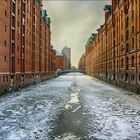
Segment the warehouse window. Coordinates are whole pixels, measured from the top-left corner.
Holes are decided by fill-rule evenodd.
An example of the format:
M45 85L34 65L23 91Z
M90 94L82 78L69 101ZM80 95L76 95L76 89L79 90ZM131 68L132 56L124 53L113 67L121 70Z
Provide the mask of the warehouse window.
M3 82L5 82L5 76L3 74Z
M4 58L5 63L7 59L5 55Z
M118 64L118 59L117 62L117 71L119 69Z
M129 31L127 29L126 34L126 42L129 38Z
M127 16L126 23L126 28L128 28L129 20Z
M132 51L134 48L134 36L132 39Z
M121 60L121 68L123 68L123 57Z
M5 17L7 17L7 11L5 9Z
M132 0L132 21L134 18L134 0Z
M17 52L19 52L19 46L17 46Z
M134 8L132 8L132 21L134 18Z
M127 56L126 61L126 70L130 69L129 68L129 58Z
M129 44L127 42L126 47L126 53L130 52L129 51Z
M132 56L132 67L134 67L134 56Z
M20 26L20 22L18 20L18 28Z
M19 65L19 59L18 57L17 62Z
M131 80L134 81L134 74L131 74Z
M125 81L128 81L128 73L126 73L125 77Z
M8 74L6 77L6 82L8 82Z
M20 12L18 8L18 16Z
M132 26L132 33L134 33L134 26Z

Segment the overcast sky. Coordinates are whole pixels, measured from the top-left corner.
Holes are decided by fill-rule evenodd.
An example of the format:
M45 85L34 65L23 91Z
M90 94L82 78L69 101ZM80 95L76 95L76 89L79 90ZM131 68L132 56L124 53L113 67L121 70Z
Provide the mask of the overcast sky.
M43 3L44 7L42 8L47 10L48 16L50 16L51 20L52 44L56 50L62 50L65 45L65 41L66 42L66 46L71 48L72 56L72 65L77 66L80 56L84 53L85 45L88 39L92 32L96 32L96 31L100 26L100 25L104 23L104 13L103 9L105 4L110 4L110 0L103 0L79 1L72 0L66 1L57 1L59 0L53 1L55 0L50 1L44 0Z

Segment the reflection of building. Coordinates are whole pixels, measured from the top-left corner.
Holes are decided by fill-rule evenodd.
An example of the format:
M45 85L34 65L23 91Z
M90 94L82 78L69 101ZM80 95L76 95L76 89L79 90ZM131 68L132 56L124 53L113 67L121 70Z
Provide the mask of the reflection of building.
M64 69L68 69L71 68L71 48L65 47L64 47L62 51L62 52L64 55L64 62L65 66Z
M64 55L61 53L57 51L56 54L56 61L55 65L56 67L56 71L58 69L62 69L63 71L64 67Z
M109 82L131 90L140 93L140 0L112 0L112 6L107 4L104 8L105 12L105 24L98 29L98 34L92 34L89 39L85 47L86 66L86 73L90 75L93 75L99 78Z

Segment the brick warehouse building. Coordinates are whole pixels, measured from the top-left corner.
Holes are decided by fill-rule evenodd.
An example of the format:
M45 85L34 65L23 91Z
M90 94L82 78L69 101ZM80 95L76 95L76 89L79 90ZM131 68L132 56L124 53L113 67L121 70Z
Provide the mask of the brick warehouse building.
M64 64L65 66L64 58L64 54L61 52L57 51L56 54L56 61L55 66L57 71L59 69L64 70L65 68Z
M9 44L9 20L8 16L9 10L9 3L4 1L5 0L1 1L0 2L0 14L1 12L0 17L0 63L1 61L0 68L0 88L4 87L5 89L8 84L9 86L9 46L8 48Z
M112 5L107 5L104 7L105 15L105 23L98 29L97 30L97 35L96 33L92 33L85 47L85 60L85 70L87 74L94 76L98 78L117 85L130 90L136 92L140 93L140 1L138 0L112 0Z
M62 50L62 52L64 56L64 62L65 64L64 63L65 69L66 70L71 68L71 48L69 48L65 46Z
M1 64L0 67L0 90L2 91L11 87L16 87L23 86L34 81L40 80L45 77L51 75L51 55L52 51L51 44L50 18L45 13L43 16L42 4L42 0L2 0L0 3L0 59Z
M51 54L51 72L54 73L55 73L56 69L56 65L55 67L56 61L56 50L52 48L54 47L52 45Z
M78 66L79 66L80 69L85 71L85 54L83 54L80 59L79 62Z

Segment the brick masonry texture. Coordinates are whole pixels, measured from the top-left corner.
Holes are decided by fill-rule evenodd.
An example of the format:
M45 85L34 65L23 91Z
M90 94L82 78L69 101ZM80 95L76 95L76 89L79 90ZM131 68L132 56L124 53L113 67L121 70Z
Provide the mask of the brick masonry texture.
M105 5L104 9L105 13L105 22L102 26L97 29L97 33L92 33L86 45L85 46L85 52L84 54L79 61L79 67L85 70L86 74L97 77L98 78L119 86L125 88L134 92L140 93L140 1L138 0L112 0L112 5Z

